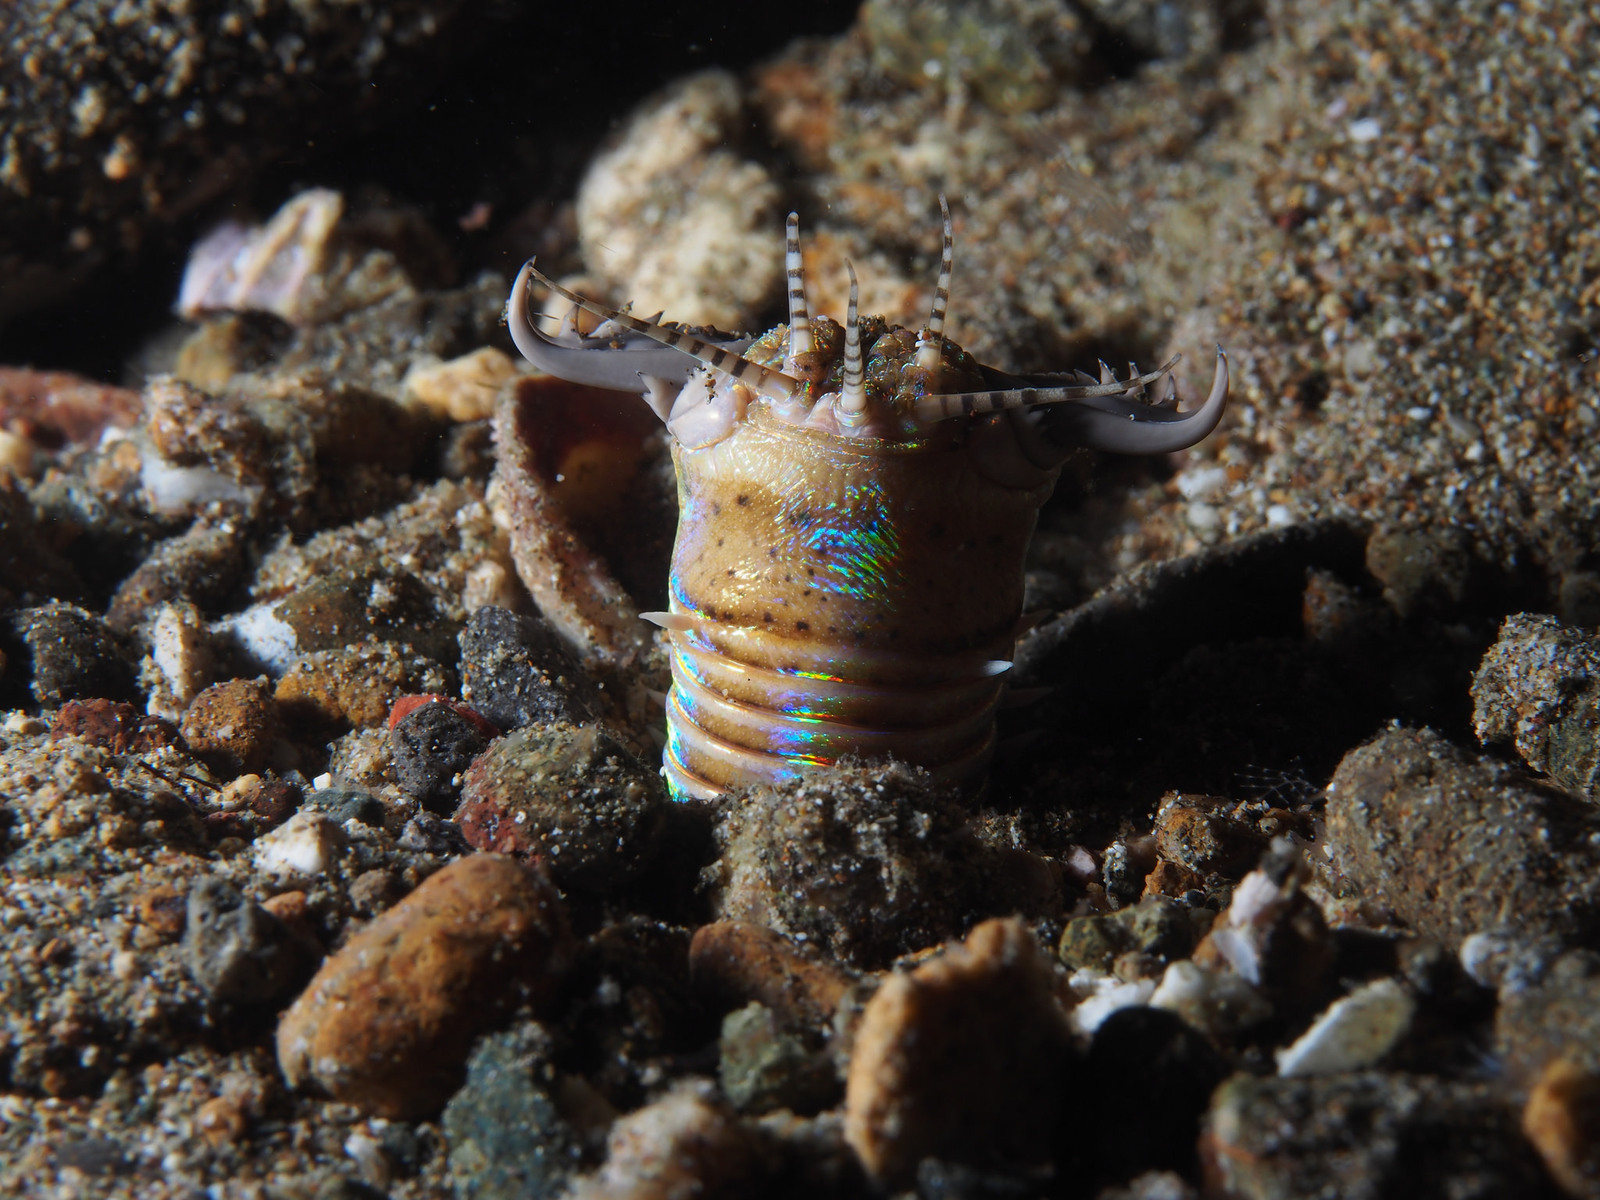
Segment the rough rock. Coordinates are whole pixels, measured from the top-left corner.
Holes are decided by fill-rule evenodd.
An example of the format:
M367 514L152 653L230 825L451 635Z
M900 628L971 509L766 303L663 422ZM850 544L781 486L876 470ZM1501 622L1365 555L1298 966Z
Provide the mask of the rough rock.
M848 964L875 965L948 938L959 930L985 856L983 847L964 829L964 813L913 769L894 763L887 768L842 766L815 772L794 783L757 787L722 809L716 835L722 856L707 872L718 917L765 925L795 940L823 947Z
M413 709L393 725L390 731L393 770L400 787L427 806L442 813L452 808L461 791L463 774L489 741L481 727L446 703L426 703ZM486 845L485 849L502 849Z
M449 1148L449 1162L456 1200L541 1200L558 1195L579 1164L579 1145L573 1131L562 1118L550 1094L550 1036L536 1024L524 1023L504 1032L482 1037L468 1062L466 1082L445 1107L441 1122Z
M177 728L161 717L142 715L129 704L101 699L79 700L63 704L51 720L50 733L52 739L70 736L80 737L115 754L135 754L148 753L169 746L183 746L183 740Z
M185 739L193 751L229 777L247 772L256 773L265 767L283 730L276 704L265 680L235 679L208 687L197 696L184 715L181 728Z
M840 1088L830 1053L807 1044L807 1039L786 1031L778 1015L760 1003L753 1002L728 1014L723 1020L719 1042L719 1081L724 1095L735 1108L743 1112L760 1113L780 1108L805 1115L829 1107L839 1096Z
M1202 932L1190 908L1164 896L1146 896L1137 904L1109 914L1095 914L1072 918L1061 935L1058 952L1063 963L1071 969L1087 968L1110 972L1115 959L1121 954L1136 953L1163 961L1185 957L1192 951Z
M530 724L560 721L575 723L595 716L592 690L569 646L540 617L515 613L487 605L474 611L459 634L462 697L506 732Z
M12 616L12 627L32 658L31 688L40 705L53 708L73 699L105 698L118 701L135 699L135 673L128 650L100 618L74 605L56 602L41 607L21 610Z
M228 522L213 524L202 519L184 533L158 544L149 556L119 585L106 614L107 624L124 634L151 618L166 602L181 601L212 611L241 583L244 565L244 539L242 525Z
M977 1166L1028 1167L1048 1163L1070 1057L1070 1036L1064 1014L1054 998L1052 972L1031 931L1018 919L991 920L912 971L891 974L868 1003L855 1036L846 1089L846 1135L868 1172L888 1186L908 1186L921 1160L930 1156Z
M451 674L441 663L400 643L384 640L357 640L346 646L313 652L296 658L276 684L275 697L290 723L317 728L369 728L381 725L395 700L403 694L437 692L450 688Z
M322 968L280 1021L277 1037L279 1063L292 1086L315 1083L335 1098L381 1116L403 1118L435 1113L460 1085L474 1036L492 1027L519 1003L544 1004L554 996L571 953L571 937L559 897L541 874L500 855L475 855L448 865L352 937Z
M1563 624L1553 617L1524 613L1505 618L1498 640L1485 655L1472 682L1474 732L1484 744L1509 743L1532 769L1548 775L1558 784L1594 799L1600 799L1600 636Z
M1201 1144L1209 1192L1245 1200L1277 1200L1320 1195L1359 1199L1403 1195L1430 1200L1493 1200L1500 1197L1541 1195L1543 1176L1538 1159L1517 1128L1515 1114L1490 1085L1392 1073L1362 1072L1308 1079L1277 1079L1235 1075L1214 1093Z
M1203 876L1212 873L1238 873L1254 864L1267 847L1267 839L1248 824L1225 811L1228 802L1220 798L1188 795L1174 792L1163 797L1156 816L1155 829L1157 852L1162 859L1182 866Z
M310 974L320 955L320 948L310 940L299 936L276 916L225 881L215 877L201 877L188 893L183 949L185 962L192 977L215 1000L252 1005L271 1005L291 994Z
M468 354L446 361L414 362L401 382L401 403L418 405L434 415L458 422L483 420L492 416L498 389L518 374L517 366L510 356L495 347L483 347Z
M593 892L613 889L646 867L659 849L668 804L658 771L643 764L601 727L556 723L520 729L498 740L467 769L455 819L469 843L482 850L539 858L559 884Z
M1464 752L1431 731L1393 728L1345 756L1328 787L1327 828L1330 859L1337 870L1423 935L1455 948L1472 933L1505 927L1523 941L1549 936L1587 941L1600 935L1600 826L1590 804L1530 779L1523 771Z

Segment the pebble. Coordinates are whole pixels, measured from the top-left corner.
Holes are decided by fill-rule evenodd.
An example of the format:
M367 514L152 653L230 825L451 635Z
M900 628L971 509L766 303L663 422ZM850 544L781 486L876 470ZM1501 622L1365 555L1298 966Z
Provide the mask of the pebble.
M1413 529L1387 525L1374 531L1368 538L1365 553L1367 569L1382 587L1383 597L1401 618L1423 615L1447 614L1457 610L1467 595L1471 561L1462 538L1451 528Z
M68 701L56 712L50 723L49 732L52 739L76 736L116 754L147 754L164 748L183 745L183 740L176 726L161 717L142 715L130 704L102 699Z
M342 827L348 820L354 820L373 828L383 828L387 810L381 799L370 792L354 789L325 788L311 794L307 807L324 813L329 820Z
M595 1175L577 1180L568 1193L569 1200L726 1200L763 1193L760 1184L766 1183L761 1139L717 1100L712 1084L691 1078L674 1086L666 1095L617 1120L608 1139L606 1163Z
M1151 1007L1170 1010L1191 1026L1223 1041L1266 1021L1273 1016L1273 1006L1259 990L1231 970L1207 969L1187 959L1170 964L1148 1002Z
M407 655L419 654L438 663L455 661L457 625L430 589L415 574L403 568L365 564L316 575L272 607L273 616L293 631L293 648L300 653L344 650L352 644L373 641L391 642L408 648ZM404 690L427 690L410 686Z
M1169 792L1162 798L1155 821L1156 850L1161 859L1184 867L1203 876L1211 873L1236 874L1251 867L1267 847L1267 841L1253 827L1223 811L1232 805L1226 798Z
M759 786L720 810L715 836L722 855L707 872L716 917L765 925L803 945L816 946L849 965L878 966L956 935L987 860L983 846L966 831L966 813L911 767L873 765L869 767L837 766L808 773L804 779L776 786Z
M506 1031L482 1037L468 1060L466 1082L445 1107L441 1121L447 1145L455 1200L541 1200L559 1195L579 1165L579 1141L560 1114L550 1094L550 1037L539 1025L526 1021Z
M184 738L193 752L228 778L244 773L258 773L266 767L283 732L283 727L274 698L265 679L234 679L207 687L195 699L184 714L181 727Z
M1015 918L990 920L978 925L966 938L911 971L891 973L868 1003L855 1036L846 1088L846 1137L870 1175L888 1187L906 1187L914 1179L918 1163L927 1156L972 1165L1023 1169L1048 1163L1070 1057L1070 1035L1064 1013L1056 1002L1052 970L1028 927Z
M1600 635L1569 626L1550 616L1522 613L1505 618L1497 641L1483 657L1472 683L1474 732L1485 745L1510 743L1527 764L1564 787L1596 800L1600 798Z
M414 1118L438 1111L460 1084L473 1039L523 1002L538 1008L553 999L572 952L571 936L559 897L543 875L500 855L476 855L448 864L392 908L358 931L323 967L279 1022L277 1040L279 1064L292 1087L314 1082L337 1100L390 1119Z
M835 1103L840 1090L831 1055L824 1049L811 1048L802 1037L787 1032L776 1013L756 1001L730 1013L723 1019L719 1041L719 1080L724 1096L741 1112L760 1113L782 1108L800 1114L813 1114Z
M1600 954L1586 949L1515 967L1501 981L1495 1017L1495 1044L1503 1069L1514 1085L1529 1088L1553 1062L1566 1060L1587 1071L1600 1073Z
M463 774L488 743L482 722L475 722L445 703L424 703L408 712L390 730L392 768L400 787L427 807L442 813L453 807L461 791Z
M148 556L120 583L107 611L106 622L116 631L127 634L159 612L162 605L172 602L185 602L202 609L214 610L238 587L244 568L245 523L228 521L214 523L202 518L181 534L157 544Z
M1322 1006L1334 978L1336 947L1325 919L1315 902L1302 890L1310 874L1299 852L1286 840L1280 839L1258 869L1245 876L1235 889L1228 910L1216 920L1192 957L1200 968L1231 971L1261 992L1282 1013L1314 1012Z
M186 904L183 957L190 974L213 1000L249 1005L270 1005L290 995L307 978L321 953L313 940L297 935L290 925L219 877L204 876L189 891Z
M1058 948L1059 958L1071 969L1087 968L1103 972L1110 971L1118 955L1133 952L1164 960L1186 957L1193 949L1201 933L1191 909L1165 896L1153 895L1144 898L1134 905L1109 914L1094 914L1073 918L1063 931Z
M1200 1145L1210 1191L1237 1200L1287 1200L1293 1196L1370 1197L1405 1195L1489 1199L1545 1195L1541 1164L1516 1125L1515 1115L1492 1084L1369 1071L1289 1079L1235 1075L1214 1092Z
M294 659L277 683L275 696L291 723L309 727L366 729L381 726L396 698L407 693L444 691L452 686L451 672L438 661L407 646L384 640L359 640L350 645L305 654Z
M1551 1062L1542 1072L1523 1109L1522 1129L1542 1158L1552 1178L1567 1195L1582 1200L1600 1197L1600 1074L1563 1059Z
M1275 1053L1280 1077L1326 1075L1375 1067L1409 1030L1416 1005L1406 988L1395 979L1385 978L1365 984L1332 1004L1292 1045Z
M715 1011L727 1011L755 1002L777 1015L785 1026L819 1032L829 1027L841 1000L854 984L855 977L831 961L810 958L793 941L764 926L742 921L717 921L696 929L689 949L689 966L696 996Z
M122 701L136 699L135 673L130 654L115 633L100 618L73 604L53 602L40 607L19 610L12 618L11 625L31 656L31 686L34 697L43 707L54 708L70 700L100 698Z
M485 346L449 361L419 359L412 364L401 381L401 403L420 407L432 415L456 422L483 420L492 416L498 389L520 373L511 357L497 348Z
M1460 750L1432 731L1392 728L1344 757L1328 786L1327 851L1334 868L1422 935L1456 949L1470 934L1504 927L1515 940L1532 941L1549 936L1580 940L1600 937L1600 822L1589 804L1530 779L1523 770Z
M303 808L281 825L258 838L251 847L251 858L258 869L282 881L314 882L328 874L345 850L348 839L340 824L325 813Z
M459 634L462 697L502 730L509 731L526 725L556 721L576 723L593 716L597 707L593 689L571 649L541 617L486 605L473 612Z
M466 771L455 819L467 841L478 849L540 860L559 885L597 893L607 892L639 874L655 858L668 817L668 802L658 770L645 765L600 726L553 723L520 729L493 743Z
M1171 1012L1141 1006L1125 1008L1108 1016L1095 1032L1069 1098L1069 1124L1074 1132L1074 1156L1087 1160L1096 1178L1125 1179L1138 1170L1169 1168L1192 1176L1195 1172L1195 1149L1202 1119L1214 1089L1228 1073L1223 1057L1205 1036Z

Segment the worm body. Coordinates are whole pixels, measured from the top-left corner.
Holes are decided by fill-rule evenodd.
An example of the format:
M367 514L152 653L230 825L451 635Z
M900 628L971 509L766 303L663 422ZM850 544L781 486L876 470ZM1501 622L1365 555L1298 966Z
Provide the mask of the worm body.
M507 321L523 355L547 371L580 382L642 391L671 433L680 507L666 612L647 615L667 630L673 658L664 771L675 796L703 798L753 783L786 780L847 755L907 760L956 785L975 788L984 775L1022 607L1024 560L1036 517L1067 455L1080 446L1129 453L1160 453L1191 445L1215 428L1227 400L1226 362L1219 349L1212 394L1198 410L1179 415L1168 364L1153 373L1018 377L984 367L942 336L953 254L948 209L941 274L929 323L918 333L857 316L855 276L845 325L809 315L794 216L789 217L789 322L752 341L640 321L563 290L527 263L513 288ZM570 318L553 337L536 328L526 294L533 278L608 322L586 338ZM1166 400L1147 404L1143 389L1166 381Z

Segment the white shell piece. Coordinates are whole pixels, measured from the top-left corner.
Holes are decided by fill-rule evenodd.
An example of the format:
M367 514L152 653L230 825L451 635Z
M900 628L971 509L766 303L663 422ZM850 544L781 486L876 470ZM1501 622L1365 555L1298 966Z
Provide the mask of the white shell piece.
M283 879L315 879L325 874L345 848L347 839L343 829L325 814L313 811L300 811L278 828L257 839L253 846L253 860L259 869Z
M1323 1075L1368 1068L1381 1060L1409 1029L1416 1004L1403 986L1393 978L1384 978L1365 985L1329 1006L1303 1035L1287 1049L1277 1052L1278 1072L1281 1077Z

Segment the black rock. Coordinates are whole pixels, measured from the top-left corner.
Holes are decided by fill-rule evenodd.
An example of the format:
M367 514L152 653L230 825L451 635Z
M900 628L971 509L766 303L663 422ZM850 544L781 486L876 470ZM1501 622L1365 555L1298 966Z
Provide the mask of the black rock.
M492 607L476 609L459 635L464 700L505 731L555 721L578 723L596 717L598 708L592 685L569 648L542 619Z
M488 743L489 738L481 726L443 703L428 703L413 709L395 725L390 734L393 770L401 787L429 808L442 812L452 808L461 790L461 775Z
M104 698L114 700L134 700L137 696L135 665L127 648L100 618L76 605L57 602L17 612L12 625L32 659L32 693L42 706L53 708L73 699Z

